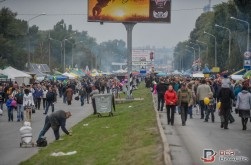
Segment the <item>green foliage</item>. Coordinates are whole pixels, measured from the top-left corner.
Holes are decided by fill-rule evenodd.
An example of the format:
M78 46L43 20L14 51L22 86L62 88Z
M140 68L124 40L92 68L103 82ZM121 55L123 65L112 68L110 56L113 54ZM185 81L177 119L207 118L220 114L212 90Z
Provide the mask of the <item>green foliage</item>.
M10 65L15 66L15 67L20 69L24 69L24 65L27 58L26 52L24 51L25 41L25 37L26 31L24 30L28 27L24 21L19 20L15 18L17 14L9 10L11 9L6 8L2 8L0 11L0 51L0 66L3 68Z
M101 44L97 44L96 39L88 35L87 31L78 32L74 30L72 25L67 26L63 20L58 21L51 30L42 31L35 25L28 28L28 24L27 21L16 19L17 13L12 12L9 8L2 8L0 11L0 60L0 66L3 67L10 65L20 70L26 69L25 65L28 61L28 45L30 45L30 49L31 63L40 63L49 64L49 60L50 58L51 69L58 68L56 69L63 72L64 54L65 54L66 67L71 66L73 56L73 65L76 65L80 68L85 68L87 65L91 69L95 68L100 69L104 69L109 72L112 68L107 66L106 63L117 62L124 62L126 55L126 45L124 41L120 40L108 41ZM68 40L64 42L65 38Z
M245 0L230 0L226 3L222 3L218 5L214 6L214 11L201 14L196 21L195 28L190 34L190 40L177 44L175 51L176 54L183 54L184 58L187 56L182 49L185 49L184 44L187 44L191 42L196 43L196 40L202 41L208 44L208 56L207 58L206 46L200 43L202 49L201 52L202 64L208 63L210 67L213 67L215 58L214 49L214 38L204 34L204 30L205 31L216 36L217 42L217 61L218 65L222 70L234 68L237 69L243 67L243 54L246 50L247 44L247 24L229 18L234 17L243 20L245 20L251 23L251 1ZM215 24L225 27L229 28L231 32L231 52L230 59L228 58L229 40L229 35L228 30L219 27L215 27ZM185 66L192 66L192 62L188 60L183 60L187 63L184 63ZM174 57L176 65L177 63L178 65L180 57ZM198 52L195 53L198 54Z

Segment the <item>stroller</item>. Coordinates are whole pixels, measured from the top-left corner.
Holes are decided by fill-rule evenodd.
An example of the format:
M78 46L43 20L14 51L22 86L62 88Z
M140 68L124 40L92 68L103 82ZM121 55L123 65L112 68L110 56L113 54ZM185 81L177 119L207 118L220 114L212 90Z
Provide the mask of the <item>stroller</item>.
M34 147L35 145L33 141L32 143L32 132L31 123L26 121L24 122L24 126L21 127L19 131L20 131L21 138L20 147L26 146L24 147L30 146Z

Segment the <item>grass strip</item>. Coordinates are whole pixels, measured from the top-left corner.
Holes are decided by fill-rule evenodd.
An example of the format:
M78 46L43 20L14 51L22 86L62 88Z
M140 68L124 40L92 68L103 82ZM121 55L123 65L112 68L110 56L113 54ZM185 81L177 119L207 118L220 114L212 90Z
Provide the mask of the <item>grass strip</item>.
M62 141L56 141L50 144L46 147L40 149L38 153L27 160L19 164L24 165L58 165L104 165L163 165L162 148L161 141L156 122L156 116L153 107L151 92L146 88L142 84L139 88L133 92L134 98L145 98L141 101L124 102L116 105L116 110L113 117L108 117L105 113L103 117L99 117L92 115L80 122L72 128L73 136L64 136ZM53 157L49 155L54 152L69 152L71 151L77 151L77 154L66 156Z

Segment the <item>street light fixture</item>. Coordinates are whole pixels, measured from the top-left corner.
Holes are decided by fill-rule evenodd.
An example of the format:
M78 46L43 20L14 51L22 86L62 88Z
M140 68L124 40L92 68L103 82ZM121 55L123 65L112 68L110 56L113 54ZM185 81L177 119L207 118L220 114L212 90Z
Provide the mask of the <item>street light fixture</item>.
M215 24L215 27L220 27L220 28L228 30L229 34L229 49L228 54L229 64L230 64L231 50L231 30L229 28L222 26L221 26L217 24Z
M206 58L206 62L208 62L208 44L202 41L198 40L195 41L202 44L203 44L207 46L207 51Z
M65 73L65 41L68 39L71 39L74 34L76 34L76 32L73 33L69 36L67 37L69 38L65 37L63 41L64 43L64 64L63 69Z
M201 56L200 54L202 53L200 53L201 51L200 45L198 44L196 44L192 42L189 43L196 46L198 46L199 50L199 60Z
M249 51L249 37L250 33L249 22L239 19L238 19L234 17L229 17L232 19L242 22L246 23L248 25L247 32L248 33L247 38L247 51Z
M186 45L187 48L189 48L193 49L194 53L194 58L193 56L194 60L193 60L195 63L195 48L190 46Z
M217 65L217 45L216 36L205 31L204 30L204 34L206 34L212 37L214 37L215 41L215 68Z
M62 66L62 51L63 45L63 41L61 41L54 39L50 37L49 40L53 40L59 42L60 42L61 48L61 52L60 50L61 54L61 61L60 59L61 63ZM49 50L50 52L50 49Z
M46 15L46 13L43 13L39 14L27 20L27 28L28 42L28 71L30 68L31 59L30 52L30 41L29 26L29 22L34 19L43 15Z

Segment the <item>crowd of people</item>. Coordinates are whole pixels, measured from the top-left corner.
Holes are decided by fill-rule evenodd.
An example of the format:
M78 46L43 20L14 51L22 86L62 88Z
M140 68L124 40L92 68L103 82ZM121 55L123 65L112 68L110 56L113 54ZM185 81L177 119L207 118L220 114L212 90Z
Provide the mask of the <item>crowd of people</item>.
M245 130L247 129L247 124L248 120L251 116L250 115L251 105L250 82L248 79L244 80L238 80L238 81L231 79L225 74L219 75L215 78L189 78L180 76L162 77L158 77L153 75L146 77L145 81L146 83L146 87L151 88L152 92L157 95L157 110L162 112L165 105L167 113L167 124L174 125L175 118L175 114L177 110L181 117L182 126L186 126L187 116L193 117L193 108L198 112L198 115L200 111L200 119L204 119L204 122L208 122L211 117L211 122L215 122L215 112L217 111L220 117L221 123L220 127L225 129L229 128L228 124L235 121L231 113L234 111L239 114L242 121L242 129Z
M96 114L94 99L90 99L93 95L101 93L113 93L115 97L118 97L118 93L121 91L126 92L127 88L127 83L125 79L121 80L115 76L111 76L107 77L86 77L79 80L75 80L53 81L47 80L26 85L27 84L19 84L15 82L0 82L0 109L2 110L6 109L8 112L8 121L14 121L13 112L17 112L16 122L27 120L28 122L31 118L31 114L37 110L44 110L44 115L48 114L50 107L52 112L54 112L55 107L54 107L57 102L58 98L62 98L63 102L64 103L70 106L74 97L74 95L79 98L80 106L84 106L85 103L90 104L88 103L93 103L94 114ZM136 77L135 80L135 87L136 85Z

